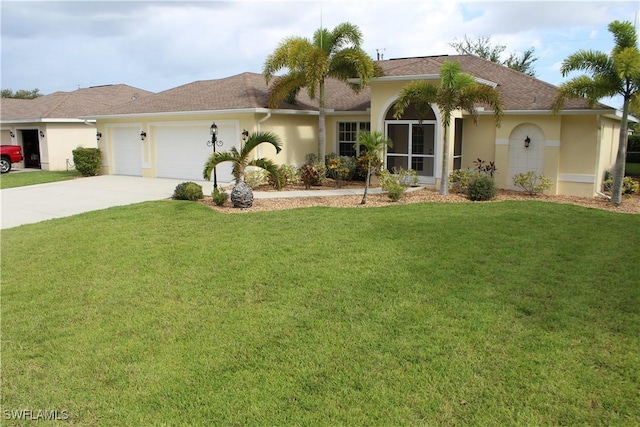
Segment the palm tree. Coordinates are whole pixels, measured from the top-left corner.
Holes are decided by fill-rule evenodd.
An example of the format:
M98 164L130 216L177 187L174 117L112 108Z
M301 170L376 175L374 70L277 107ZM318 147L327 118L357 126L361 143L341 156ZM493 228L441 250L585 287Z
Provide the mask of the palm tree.
M383 133L380 131L376 131L372 132L359 132L355 146L360 146L365 148L368 161L367 166L367 174L365 182L365 187L361 204L366 204L366 200L370 183L370 178L373 171L373 164L374 156L377 156L379 152L384 150L387 147L391 147L393 143L390 139L384 137Z
M239 151L236 147L232 147L229 151L216 152L212 154L204 165L203 176L205 179L210 180L213 169L219 164L225 162L233 162L232 174L235 179L235 185L230 196L234 207L248 207L252 206L253 200L253 193L251 188L244 181L244 176L246 167L253 166L261 168L267 171L273 179L273 181L279 190L282 186L282 181L278 170L278 166L271 160L263 158L253 158L249 155L257 146L263 143L271 144L276 150L276 154L282 150L281 145L280 138L275 134L271 132L257 132L250 135Z
M613 175L613 182L611 192L611 200L615 205L620 205L622 201L622 191L625 168L628 124L628 117L631 104L640 105L640 52L638 48L636 29L630 22L615 21L609 24L608 29L614 36L615 44L610 56L600 51L581 50L571 55L564 60L561 67L561 72L564 77L571 72L580 70L588 72L591 76L583 75L575 77L560 85L553 107L554 112L558 112L562 109L566 99L575 98L586 98L591 106L596 105L597 101L603 97L622 96L623 100L623 107L617 154Z
M425 81L413 81L408 83L402 88L395 105L394 116L397 120L412 103L415 107L420 122L430 114L432 104L436 104L442 115L444 124L442 167L440 194L448 195L449 157L449 129L452 114L454 110L463 109L469 112L477 125L478 117L475 105L479 103L487 104L493 109L496 123L499 127L502 114L502 102L500 92L494 88L476 82L474 77L467 73L461 72L459 62L444 62L441 67L440 74L440 85L436 86Z
M382 74L380 69L361 47L362 34L358 27L349 23L341 23L331 31L324 28L317 29L312 40L301 37L290 37L283 40L272 54L267 57L263 69L263 74L268 85L277 71L286 69L288 73L275 78L269 93L268 102L269 108L276 108L281 101L294 101L296 96L302 88L306 88L310 98L315 99L317 93L319 102L318 155L320 160L324 162L326 147L325 109L325 80L329 77L346 82L352 78L359 78L359 84L351 84L352 89L357 92L368 85L372 77Z

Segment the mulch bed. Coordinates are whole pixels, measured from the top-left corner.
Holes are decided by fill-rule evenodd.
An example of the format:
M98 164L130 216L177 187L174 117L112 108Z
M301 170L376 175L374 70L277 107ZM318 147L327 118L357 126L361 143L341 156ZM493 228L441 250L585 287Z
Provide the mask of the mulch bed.
M616 206L602 197L587 198L571 196L548 196L544 195L530 196L522 192L507 190L499 190L495 199L488 202L473 202L469 200L462 194L450 194L442 197L437 190L422 188L407 192L399 202L391 202L386 194L368 194L366 205L361 204L362 196L358 195L305 197L291 198L255 199L252 207L245 209L233 208L229 200L221 207L215 205L208 195L200 202L217 211L225 213L241 213L301 208L319 206L361 209L365 208L408 204L413 203L497 203L507 200L535 200L547 202L566 203L591 208L623 213L640 214L640 195L625 197L621 206ZM305 190L304 186L287 186L281 191ZM363 188L362 183L348 183L341 188ZM309 191L335 189L335 184L321 187L314 187ZM277 191L270 186L257 187L254 191Z

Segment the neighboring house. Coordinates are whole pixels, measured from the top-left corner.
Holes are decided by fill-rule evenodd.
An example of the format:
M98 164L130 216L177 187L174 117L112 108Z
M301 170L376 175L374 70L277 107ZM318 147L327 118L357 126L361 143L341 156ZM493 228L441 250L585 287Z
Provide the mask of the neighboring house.
M32 99L22 99L2 98L0 102L0 136L2 145L19 145L23 148L24 161L13 166L17 168L31 168L47 170L66 170L74 167L72 152L76 147L97 147L97 138L95 121L79 119L81 117L117 105L130 102L134 99L150 95L148 91L121 84L86 88L70 92L57 92Z
M458 61L462 70L475 76L480 83L494 86L502 93L505 106L501 127L496 128L492 111L482 111L479 124L475 126L471 117L464 111L458 112L451 124L451 168L473 168L475 159L496 162L498 187L511 188L514 174L531 170L546 175L554 185L547 194L562 194L592 197L600 190L605 171L614 165L620 120L615 109L604 105L590 108L584 100L569 101L558 115L552 115L551 105L557 91L554 86L498 64L471 55L458 55L399 59L379 61L385 76L373 79L370 86L356 95L345 83L334 80L327 81L327 153L335 152L342 155L357 155L359 151L352 146L359 130L382 130L395 144L385 155L386 167L399 166L415 169L422 183L438 186L442 155L442 117L435 106L431 116L420 125L410 107L400 119L393 118L393 105L402 86L410 80L423 79L438 84L440 67L444 61ZM318 118L317 101L309 99L304 90L299 94L296 104L283 104L277 109L265 108L268 88L261 74L245 73L224 79L195 82L83 117L97 122L97 129L104 136L98 143L103 152L103 173L186 179L202 179L202 167L212 149L208 144L210 123L215 122L219 129L218 139L225 143L216 150L227 150L240 144L242 131L273 131L283 139L283 150L277 157L270 147L256 155L271 158L278 163L301 165L307 153L317 153ZM230 168L218 168L218 180L231 181Z

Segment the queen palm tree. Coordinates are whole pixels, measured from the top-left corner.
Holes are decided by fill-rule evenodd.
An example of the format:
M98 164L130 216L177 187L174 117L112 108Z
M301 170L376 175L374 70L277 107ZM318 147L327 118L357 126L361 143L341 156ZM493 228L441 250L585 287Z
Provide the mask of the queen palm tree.
M273 80L268 99L268 108L275 108L284 100L291 102L302 88L306 88L310 98L315 99L317 94L319 103L318 154L320 160L324 162L326 147L325 109L325 80L330 77L346 82L349 78L359 78L359 84L351 84L352 89L357 92L368 85L372 77L382 74L380 69L361 47L363 36L358 27L349 23L341 23L331 31L324 28L316 29L312 40L302 37L290 37L283 40L272 54L267 57L263 69L263 74L268 84ZM275 78L275 73L284 69L288 70L286 74Z
M611 192L611 200L615 205L620 205L622 201L622 191L625 168L628 124L628 117L631 105L640 106L640 52L638 47L637 34L633 25L629 22L615 21L609 24L608 29L614 36L615 44L610 56L602 52L590 50L581 50L571 55L564 60L561 66L561 72L564 77L573 71L584 71L590 74L575 77L559 86L558 93L553 105L554 112L559 112L562 108L566 99L575 98L586 98L590 106L594 106L598 100L604 97L623 96L623 107L617 154L613 174L613 182Z
M261 168L267 171L273 179L273 181L279 190L282 186L282 180L279 173L277 165L269 159L261 158L253 158L250 154L257 146L263 143L271 144L276 150L276 154L282 150L281 145L280 138L275 134L271 132L257 132L250 135L238 151L237 147L233 147L228 151L222 151L213 153L204 165L203 176L205 179L210 180L213 169L219 164L225 162L233 162L232 174L235 179L235 185L230 196L234 207L250 207L253 202L253 191L244 181L245 170L249 166L253 166Z
M373 171L373 164L374 156L376 156L387 147L391 147L394 143L389 139L384 137L383 133L380 131L376 131L372 132L360 132L358 133L356 146L364 147L366 149L367 163L367 175L365 181L365 187L361 204L366 204L366 200L370 183L370 178Z
M439 108L443 118L444 131L443 140L442 173L441 177L440 194L444 195L448 194L449 159L449 132L451 117L454 110L463 109L469 112L477 125L478 117L476 104L483 103L488 105L493 109L496 123L499 127L502 114L502 99L499 91L492 87L477 83L473 76L460 70L460 65L456 62L444 62L441 67L440 74L440 85L436 86L426 81L420 80L409 82L401 90L395 105L394 118L399 119L410 104L414 104L420 123L431 111L431 105L435 104Z

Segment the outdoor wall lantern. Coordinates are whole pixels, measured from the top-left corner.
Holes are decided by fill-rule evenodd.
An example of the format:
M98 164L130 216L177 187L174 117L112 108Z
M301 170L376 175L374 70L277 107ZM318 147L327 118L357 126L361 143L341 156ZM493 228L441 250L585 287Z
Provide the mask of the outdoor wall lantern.
M41 129L39 132L40 137L43 138L45 137L45 135L43 131Z
M141 131L140 136L142 141L144 141L147 135L148 134L144 131Z
M247 141L249 134L249 133L245 128L242 133L242 141L245 142Z
M530 146L531 140L529 136L527 136L524 141L524 145L526 149L527 148Z
M11 138L14 138L15 137L15 133L14 132L10 130L10 131L9 133Z
M102 136L101 132L97 132L96 135L96 139L99 141L100 140Z
M210 127L211 140L206 142L208 147L213 147L213 153L216 154L216 145L220 147L223 145L223 141L217 139L218 128L214 121ZM217 189L217 180L216 167L213 167L213 173L214 183L213 185L214 189Z

